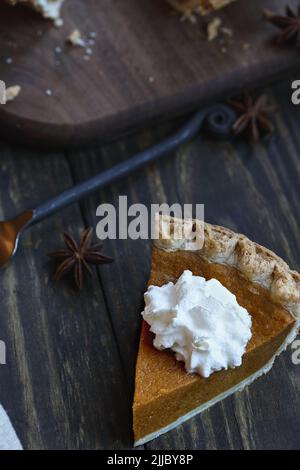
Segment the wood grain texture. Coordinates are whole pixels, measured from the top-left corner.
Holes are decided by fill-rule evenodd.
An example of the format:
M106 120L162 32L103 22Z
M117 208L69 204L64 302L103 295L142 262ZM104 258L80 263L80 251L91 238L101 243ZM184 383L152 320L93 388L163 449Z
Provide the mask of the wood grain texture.
M13 263L1 273L1 307L0 330L7 347L8 365L0 368L0 400L15 422L16 428L25 447L33 449L98 448L112 448L131 445L130 402L126 377L120 361L117 344L111 326L111 322L97 277L92 280L81 295L74 291L71 280L62 287L50 280L54 266L47 259L47 253L62 245L61 231L65 230L78 235L84 224L79 209L75 206L65 211L60 216L50 219L27 234L23 244ZM68 164L61 154L41 156L13 151L1 146L1 217L8 217L24 206L30 207L72 184ZM30 174L35 175L31 182L28 178Z
M224 34L214 41L208 42L206 38L206 19L200 19L196 25L184 22L161 0L66 0L63 10L65 23L63 28L57 29L34 12L23 7L11 8L0 1L0 78L6 82L7 86L17 84L22 86L22 92L16 100L0 108L0 130L3 136L35 145L76 147L83 144L92 146L96 141L106 140L141 124L158 118L167 119L170 115L181 114L225 93L237 92L244 86L253 87L262 82L266 82L300 63L299 54L291 48L274 46L272 42L276 29L262 19L263 7L271 7L275 10L282 11L282 0L240 0L217 13L222 19L224 27L233 29L233 39ZM64 40L74 28L79 28L85 37L91 32L98 32L91 61L84 61L84 49L67 46ZM61 55L55 52L57 45L63 49ZM298 5L298 0L290 0L290 6ZM5 64L7 57L14 59L12 64ZM50 88L52 96L45 94Z
M84 225L97 225L96 208L102 202L118 204L118 195L128 195L128 204L141 201L147 205L156 202L205 203L207 221L224 225L244 233L258 242L274 250L296 269L300 267L299 239L300 235L299 215L300 137L298 126L300 111L290 103L290 82L292 78L270 89L268 93L278 110L275 120L276 130L272 138L255 147L242 140L216 142L200 136L157 164L141 171L83 201L31 230L24 239L20 250L10 266L0 273L0 338L7 343L8 364L0 367L0 401L8 411L23 443L28 448L99 448L122 449L132 446L131 423L131 403L133 392L134 370L141 322L140 313L150 267L150 243L146 241L111 240L104 243L104 251L116 259L115 263L98 268L97 274L79 296L72 288L72 282L67 280L60 285L49 281L53 267L47 260L46 253L60 246L60 232L67 229L76 235ZM271 372L240 393L230 397L144 447L153 449L299 449L300 403L300 367L292 364L290 347L276 362ZM0 217L6 217L31 206L70 185L125 159L167 135L179 123L170 123L94 150L56 154L37 154L26 152L1 144Z

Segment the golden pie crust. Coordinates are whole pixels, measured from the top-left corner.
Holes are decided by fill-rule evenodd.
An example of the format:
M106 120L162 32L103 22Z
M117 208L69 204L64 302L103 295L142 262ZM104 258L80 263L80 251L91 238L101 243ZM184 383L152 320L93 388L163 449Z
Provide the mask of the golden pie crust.
M221 227L190 220L172 219L164 216L160 218L159 238L153 248L151 273L148 285L161 285L171 281L176 281L185 269L191 270L193 274L202 276L207 279L216 278L236 296L239 304L246 308L252 317L252 337L249 342L240 367L216 372L208 378L203 378L196 374L187 374L182 363L177 361L173 353L166 351L158 351L153 346L153 336L147 324L143 322L136 370L135 393L133 407L133 423L135 439L135 445L140 445L171 429L229 395L244 387L271 368L276 356L282 352L295 337L299 327L300 305L300 275L289 268L285 262L271 251L228 229ZM196 230L200 229L202 223L204 232L204 243L202 248L190 251L190 240ZM187 238L180 244L171 239L182 224L187 225ZM173 226L169 240L161 239L167 223Z

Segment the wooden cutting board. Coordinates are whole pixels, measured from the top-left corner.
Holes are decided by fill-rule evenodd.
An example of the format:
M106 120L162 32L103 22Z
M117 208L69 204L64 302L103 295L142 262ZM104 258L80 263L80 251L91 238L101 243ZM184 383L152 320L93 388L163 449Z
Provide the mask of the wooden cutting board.
M21 85L22 91L16 100L0 107L0 127L2 134L17 141L48 147L88 145L114 137L137 126L158 118L168 118L200 106L204 103L232 93L238 93L243 87L251 87L267 82L292 68L300 65L300 56L296 50L285 46L280 47L273 44L275 28L263 20L261 11L264 7L283 12L282 1L240 0L214 15L221 18L224 26L233 31L233 37L223 32L215 41L207 42L205 29L208 18L201 19L194 25L188 21L182 22L163 0L66 0L63 10L64 27L57 28L26 7L9 7L0 0L0 79L5 81L7 85ZM97 35L90 60L84 60L85 50L68 46L64 40L74 28L79 28L85 38L95 31ZM293 8L298 4L298 0L288 2ZM7 58L12 58L13 63L7 64ZM61 47L61 54L55 51ZM51 90L51 97L46 93Z

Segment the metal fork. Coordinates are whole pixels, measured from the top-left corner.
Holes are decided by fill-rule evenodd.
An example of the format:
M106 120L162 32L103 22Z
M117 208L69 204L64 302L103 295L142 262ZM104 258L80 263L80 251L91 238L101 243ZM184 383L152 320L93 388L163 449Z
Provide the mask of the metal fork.
M96 190L125 176L159 158L174 151L178 146L191 140L201 129L204 124L215 135L219 137L225 137L229 135L236 116L233 110L227 106L221 104L206 108L197 112L180 130L160 143L109 169L95 176L90 179L67 190L34 209L22 213L12 220L4 221L0 222L0 267L6 264L13 256L16 253L20 237L26 229L38 222L90 194Z

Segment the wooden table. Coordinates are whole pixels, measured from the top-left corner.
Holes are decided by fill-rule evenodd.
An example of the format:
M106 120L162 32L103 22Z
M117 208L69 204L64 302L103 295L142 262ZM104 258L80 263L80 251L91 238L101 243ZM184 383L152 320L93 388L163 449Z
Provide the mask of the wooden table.
M105 243L105 252L113 256L116 263L101 267L79 295L68 279L57 284L51 281L53 266L46 255L62 245L60 233L65 230L77 236L85 225L96 226L96 207L103 202L118 204L118 195L127 195L130 203L206 203L206 220L233 228L274 250L296 269L300 267L299 238L299 154L300 150L299 109L290 103L290 79L267 90L279 110L275 119L276 132L271 140L255 147L242 140L219 142L198 138L172 156L102 191L31 230L24 238L19 251L12 263L0 273L0 338L7 343L7 365L0 366L0 401L8 412L25 447L32 449L122 449L132 447L131 416L135 361L137 352L144 292L149 272L151 247L148 241L109 241ZM277 360L271 372L240 393L230 397L183 425L145 446L151 449L292 449L300 448L300 366L293 365L291 347ZM98 149L71 153L51 153L41 154L1 143L0 218L7 218L46 199L150 145L169 133L179 123L170 123L158 128L148 130Z

